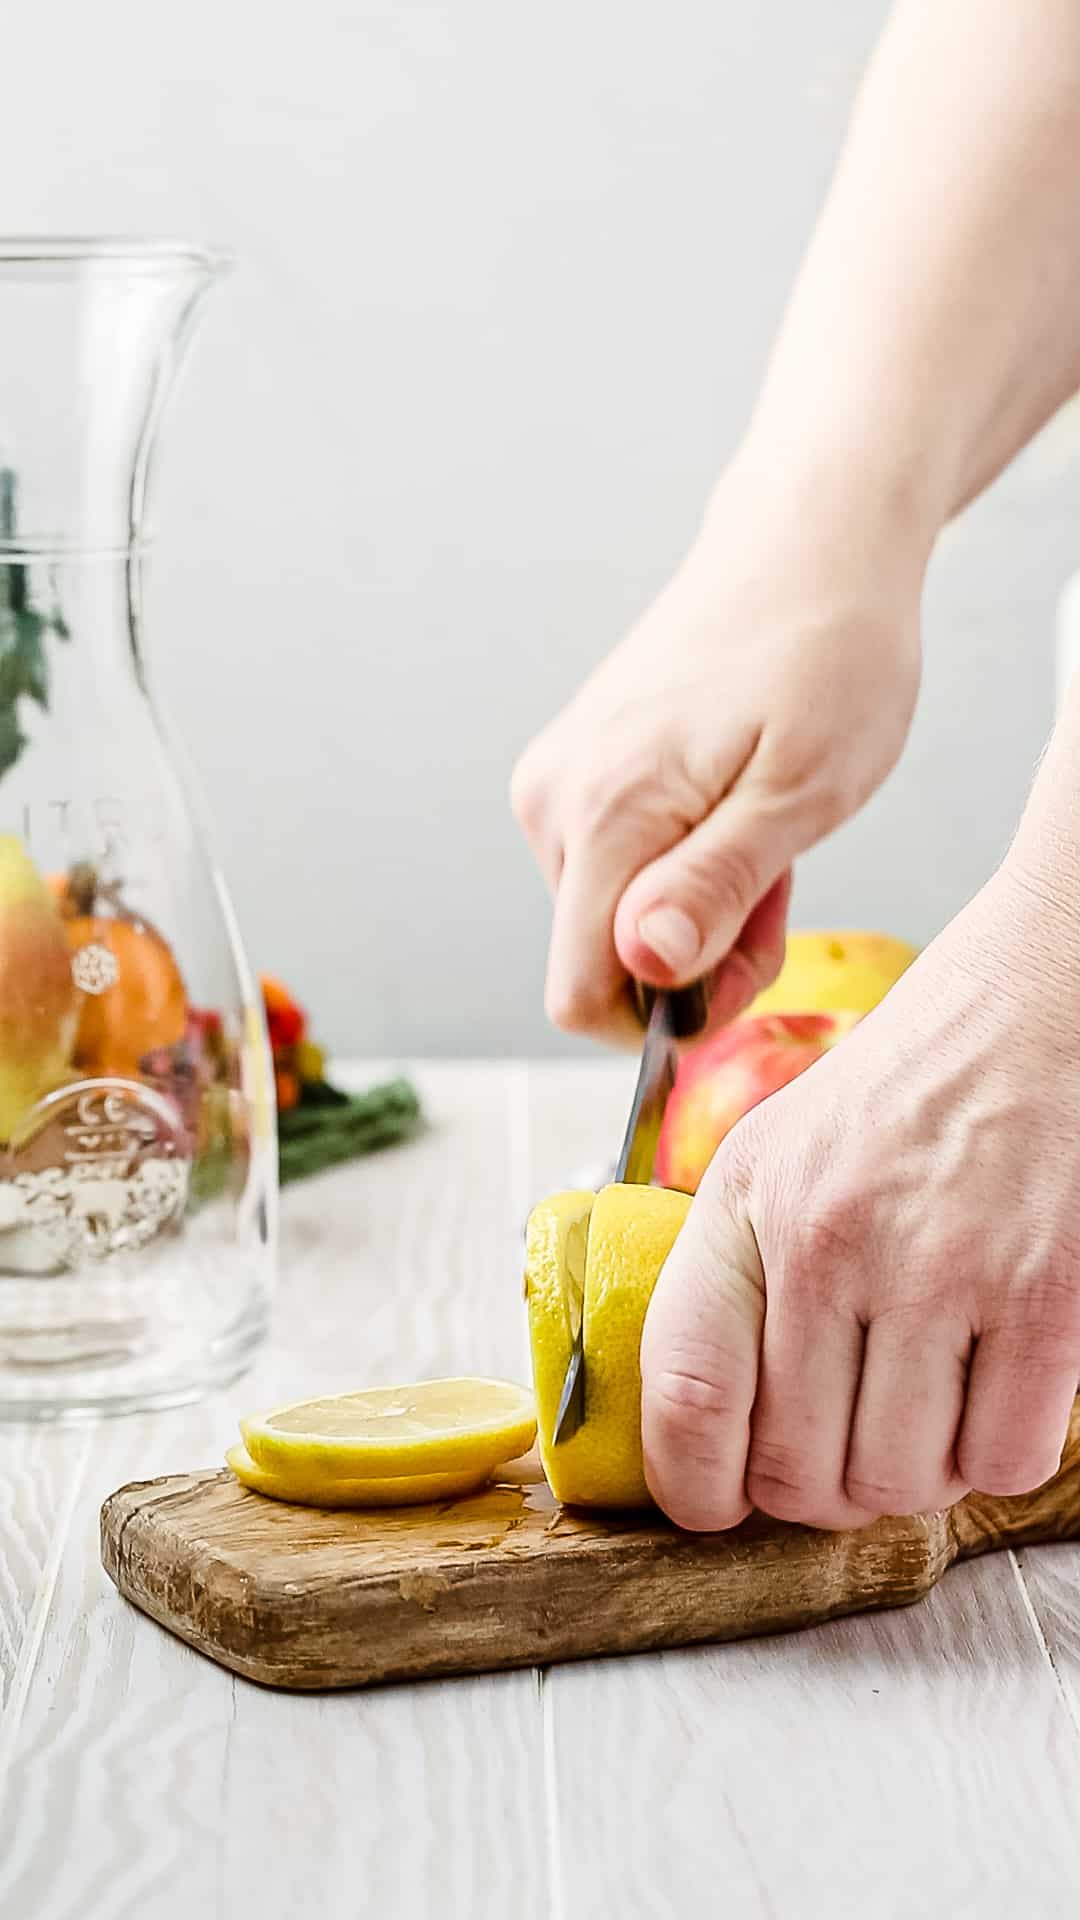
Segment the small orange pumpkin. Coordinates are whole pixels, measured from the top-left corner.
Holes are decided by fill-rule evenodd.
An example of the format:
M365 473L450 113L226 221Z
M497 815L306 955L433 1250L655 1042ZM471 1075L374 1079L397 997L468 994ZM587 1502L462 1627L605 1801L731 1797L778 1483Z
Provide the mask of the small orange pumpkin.
M169 944L151 924L119 908L109 915L96 912L95 888L89 870L75 867L57 890L60 896L75 981L80 988L80 1008L73 1064L83 1073L137 1076L142 1059L154 1050L176 1046L186 1030L188 1006L185 984Z
M183 980L171 949L154 928L136 919L79 916L66 923L76 981L96 978L91 963L80 968L80 958L94 949L111 956L116 972L112 982L95 991L83 991L74 1054L76 1067L96 1073L137 1074L142 1057L157 1049L175 1046L185 1034L187 999ZM104 961L96 979L114 971Z

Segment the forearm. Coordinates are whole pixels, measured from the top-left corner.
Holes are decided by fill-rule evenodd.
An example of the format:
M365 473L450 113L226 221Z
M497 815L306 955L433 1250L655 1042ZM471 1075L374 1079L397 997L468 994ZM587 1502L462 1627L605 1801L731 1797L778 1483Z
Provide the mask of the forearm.
M1008 882L1016 882L1033 900L1043 937L1040 944L1060 973L1049 982L1058 998L1080 1008L1080 675L1074 679L1038 773L1014 841L1002 868ZM1070 1029L1069 1044L1078 1036Z
M911 517L931 542L944 521L987 484L1080 383L1080 7L1075 0L899 0L864 82L840 164L777 341L747 442L755 454L828 485L833 474L850 475L861 498Z

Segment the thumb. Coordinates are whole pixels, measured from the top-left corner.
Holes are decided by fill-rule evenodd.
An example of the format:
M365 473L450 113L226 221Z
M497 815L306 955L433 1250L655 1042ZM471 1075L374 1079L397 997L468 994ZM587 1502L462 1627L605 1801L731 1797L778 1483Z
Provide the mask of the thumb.
M812 837L792 809L764 809L761 794L735 792L677 844L639 872L619 899L614 925L615 944L621 961L631 975L658 987L679 984L712 972L728 956L754 911ZM773 954L762 955L762 969L767 973Z
M764 1275L753 1228L724 1199L707 1192L697 1198L661 1273L647 1313L641 1348L643 1449L647 1482L654 1498L676 1524L697 1532L733 1527L750 1512L745 1479L765 1306Z

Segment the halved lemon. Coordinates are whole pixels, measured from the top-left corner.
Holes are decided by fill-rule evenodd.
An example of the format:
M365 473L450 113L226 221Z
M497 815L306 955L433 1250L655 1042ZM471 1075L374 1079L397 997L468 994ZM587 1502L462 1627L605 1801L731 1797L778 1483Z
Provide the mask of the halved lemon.
M236 1478L251 1490L284 1502L328 1508L391 1507L443 1501L471 1493L489 1483L490 1472L464 1471L361 1478L328 1478L320 1474L311 1476L298 1469L281 1475L259 1467L240 1443L226 1451L226 1461Z
M537 1429L533 1394L515 1383L475 1377L425 1381L300 1402L239 1423L247 1452L256 1468L281 1479L313 1486L336 1481L455 1474L485 1476L501 1463L520 1456L532 1446Z
M669 1190L619 1184L595 1194L580 1190L554 1195L533 1210L527 1233L526 1290L542 1464L554 1495L567 1504L632 1509L650 1504L642 1459L640 1345L646 1312L656 1280L690 1208L690 1197ZM586 1416L574 1436L555 1445L553 1435L562 1386L576 1328L583 1314Z

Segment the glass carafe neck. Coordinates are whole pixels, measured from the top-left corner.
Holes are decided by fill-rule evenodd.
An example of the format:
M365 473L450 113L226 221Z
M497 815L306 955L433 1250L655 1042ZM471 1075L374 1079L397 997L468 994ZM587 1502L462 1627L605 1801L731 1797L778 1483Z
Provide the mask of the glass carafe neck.
M6 559L124 551L148 537L149 477L158 422L204 294L226 264L223 257L195 247L152 242L0 239L0 565Z

